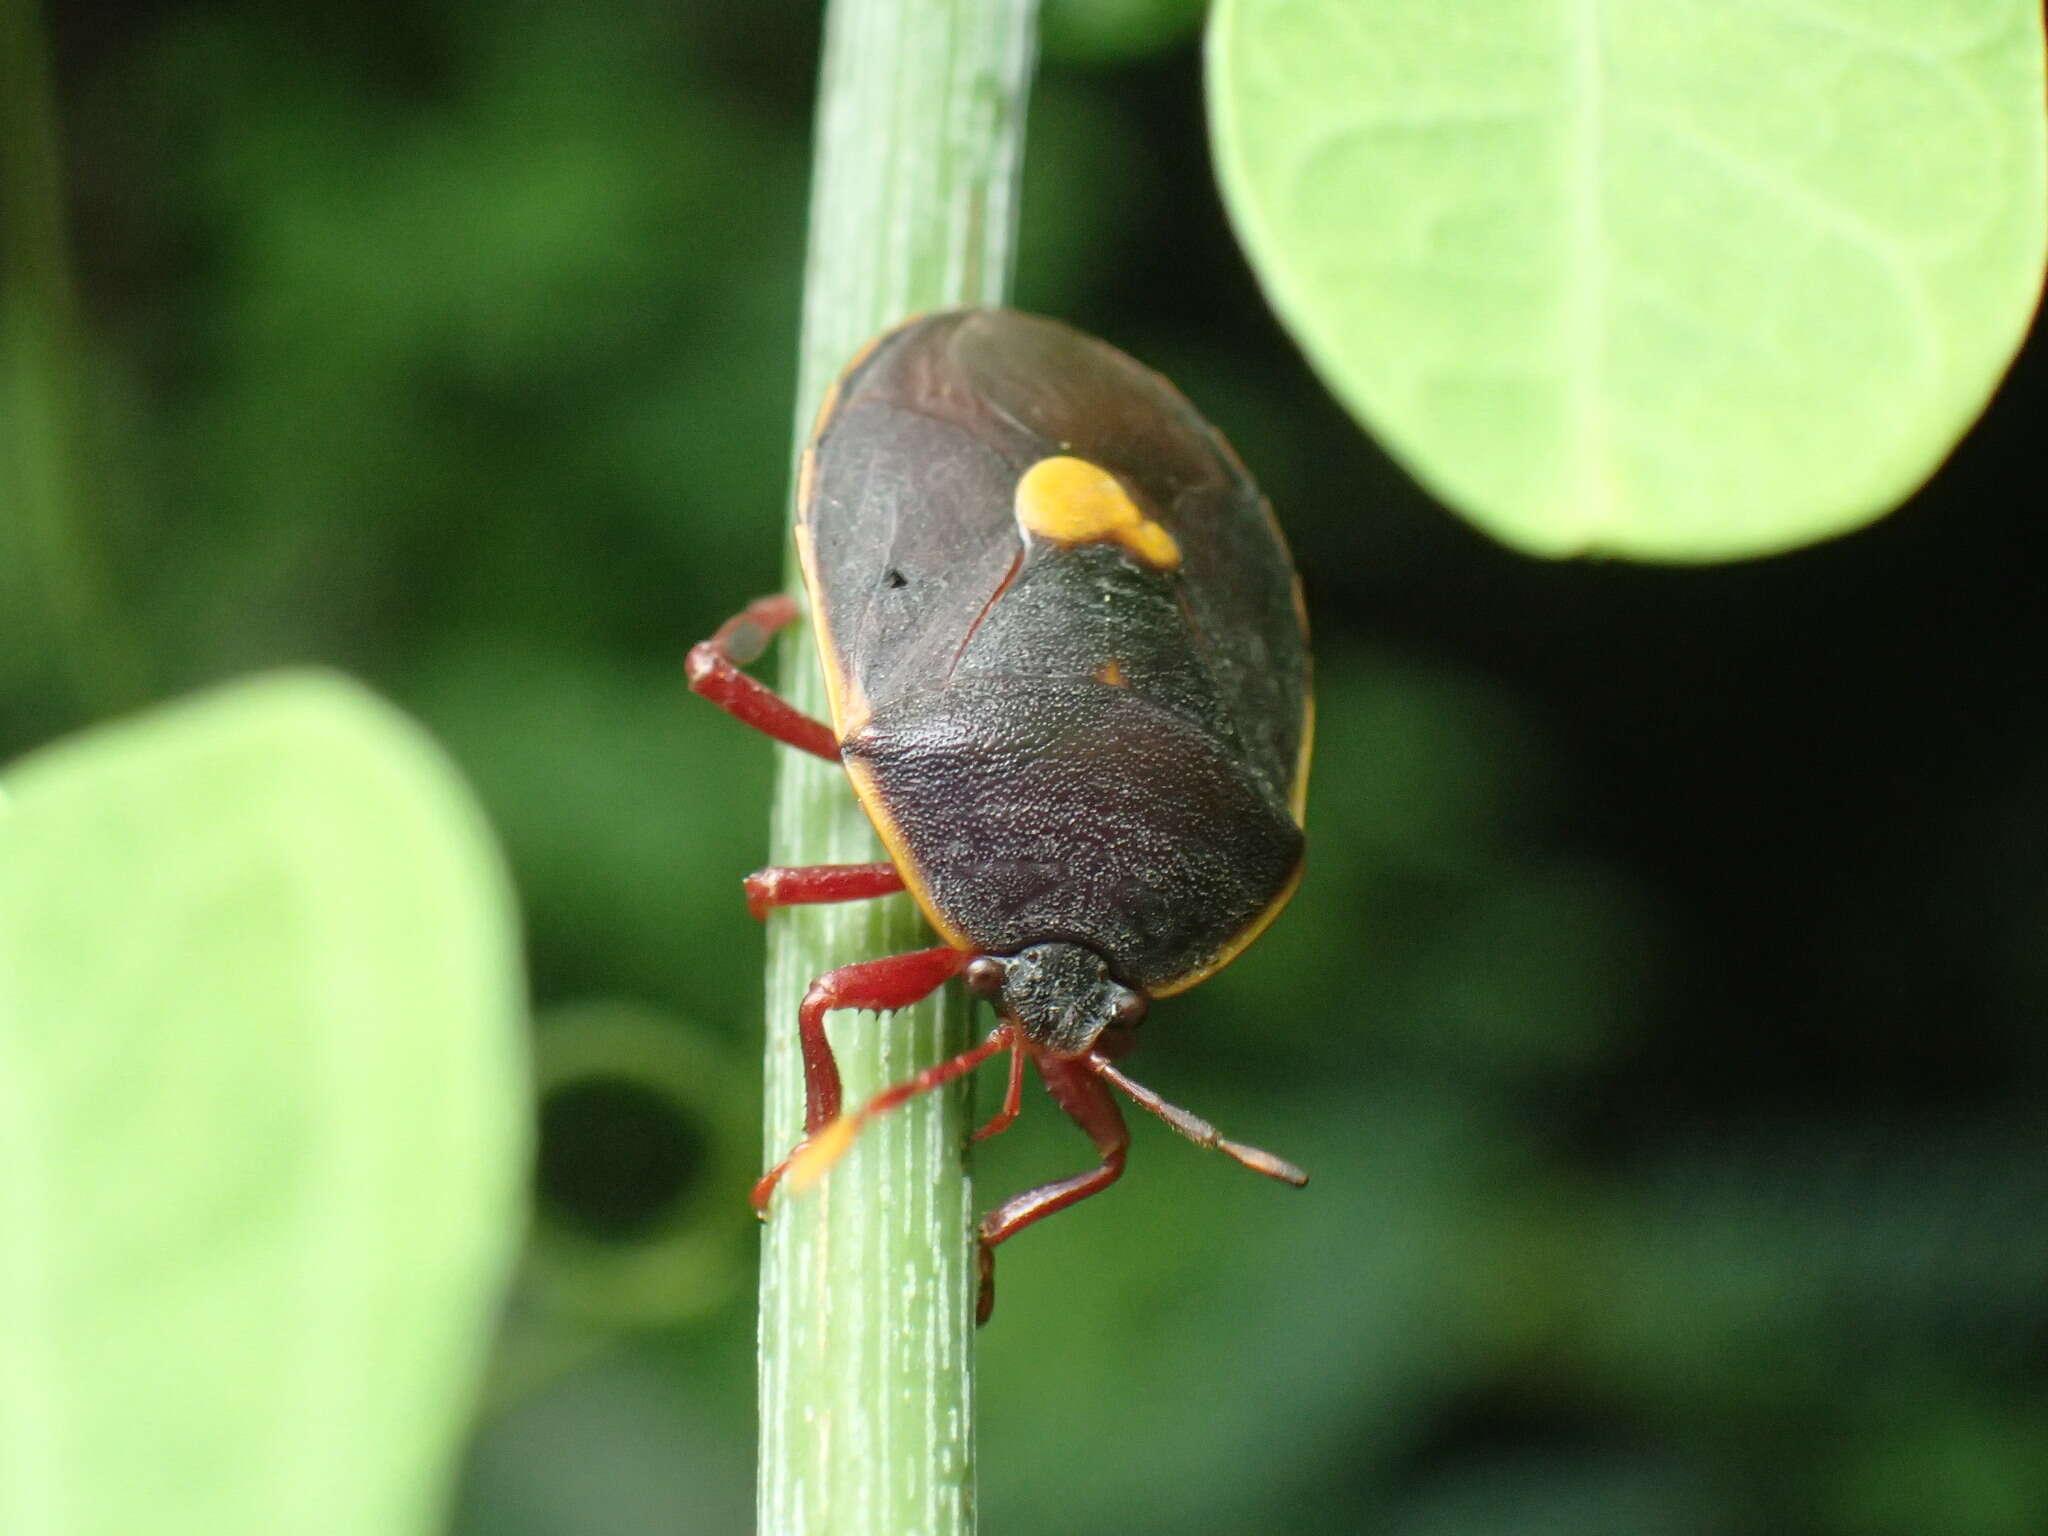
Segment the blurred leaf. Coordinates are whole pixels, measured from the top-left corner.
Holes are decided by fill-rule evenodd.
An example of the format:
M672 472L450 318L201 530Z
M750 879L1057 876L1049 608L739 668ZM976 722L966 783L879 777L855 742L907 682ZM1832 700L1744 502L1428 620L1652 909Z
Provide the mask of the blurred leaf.
M1989 1119L1957 1125L1795 1123L1707 1141L1691 1138L1634 1174L1611 1220L1571 1235L1564 1252L1581 1271L1585 1343L1625 1395L1687 1423L1792 1424L1847 1403L1910 1402L1913 1374L2004 1373L2024 1366L2014 1342L2038 1336L2041 1278L2048 1273L2048 1234L2035 1216L2048 1200L2048 1143L2033 1122Z
M746 1269L755 1222L746 1197L758 1169L758 1096L751 1063L742 1071L703 1033L675 1019L627 1003L592 1001L548 1011L536 1022L536 1074L541 1103L540 1207L526 1275L541 1306L583 1322L626 1326L683 1321L709 1311L730 1296Z
M618 6L513 10L457 55L449 78L397 103L375 90L377 71L258 11L184 14L139 88L178 128L168 154L189 186L191 233L216 280L182 295L196 375L167 402L163 500L195 509L158 565L150 629L208 673L290 655L338 656L379 672L436 629L505 622L637 646L677 613L739 602L776 580L802 213L801 134L739 112ZM718 619L708 614L660 637L678 653ZM741 206L747 219L706 218L705 210Z
M59 127L40 5L28 0L0 8L0 707L61 680L70 692L71 715L88 717L137 703L146 693L143 660L108 578L101 521L86 366L89 351L71 269Z
M752 1373L741 1359L727 1362L646 1350L636 1357L616 1356L599 1362L484 1426L473 1449L451 1529L463 1536L692 1536L749 1531L753 1501ZM735 1317L733 1331L750 1344L748 1318Z
M1385 1528L1394 1536L1712 1536L1748 1528L1731 1507L1730 1493L1683 1467L1661 1464L1657 1458L1576 1453L1547 1446L1543 1453L1472 1459L1425 1484Z
M1979 413L2022 338L2040 286L2044 246L2043 20L2034 0L1831 0L1696 6L1498 5L1478 14L1421 0L1218 0L1210 38L1208 78L1218 170L1239 231L1275 305L1331 385L1428 487L1505 542L1547 556L1601 551L1651 559L1712 560L1781 550L1859 526L1912 492Z
M1023 168L1015 304L1045 314L1071 314L1077 302L1113 279L1123 265L1139 256L1139 238L1159 216L1165 172L1146 151L1146 142L1112 79L1055 71L1036 83L1030 109L1030 150ZM1120 146L1114 158L1101 153L1105 142Z
M1916 1381L1877 1411L1891 1421L1857 1445L1834 1489L1838 1528L1862 1536L1915 1536L1935 1530L1946 1536L2034 1536L2048 1503L2048 1464L2039 1453L2048 1427L2037 1393L2009 1402L1970 1400L1982 1393L1929 1392L1930 1383Z
M1131 61L1175 46L1194 36L1204 10L1204 0L1044 0L1040 23L1042 46L1047 59L1110 63Z
M738 1072L725 1047L685 1021L625 1001L589 1000L542 1012L535 1020L534 1049L539 1121L535 1216L524 1264L496 1344L487 1396L493 1414L522 1405L557 1380L606 1355L645 1342L649 1328L689 1324L716 1328L750 1274L756 1224L745 1196L758 1172L759 1094L752 1068Z
M759 1025L760 926L747 916L739 881L763 861L771 745L688 693L679 663L640 666L599 653L542 647L512 632L492 637L444 637L403 695L470 770L515 862L535 932L532 961L543 997L613 990L680 1004L712 1030L752 1040ZM699 637L717 626L714 619L692 626Z
M1497 1250L1502 1173L1530 1155L1511 1128L1479 1107L1406 1084L1301 1093L1284 1128L1228 1092L1183 1093L1169 1051L1136 1057L1133 1074L1237 1136L1275 1148L1312 1172L1306 1190L1283 1189L1192 1148L1155 1124L1135 1124L1131 1171L1115 1189L1023 1234L1000 1251L998 1311L982 1337L984 1509L990 1529L1095 1534L1262 1530L1275 1511L1328 1506L1319 1496L1332 1481L1373 1487L1427 1429L1433 1412L1486 1361L1497 1324L1481 1284L1515 1257ZM1085 1142L1045 1104L1036 1102L1015 1131L976 1150L976 1193L985 1200L1083 1164ZM1347 1519L1300 1529L1358 1529Z
M1318 660L1316 760L1312 766L1308 827L1320 850L1331 844L1356 872L1371 873L1394 861L1463 876L1487 871L1533 826L1542 826L1560 797L1546 732L1527 706L1472 674L1423 665L1385 654L1346 652L1329 645Z
M1525 1093L1534 1080L1562 1084L1605 1061L1647 1011L1659 944L1642 911L1644 894L1624 878L1599 866L1565 861L1523 865L1506 861L1490 878L1443 902L1425 923L1408 922L1398 908L1383 919L1401 943L1396 966L1374 986L1376 1011L1395 1040L1444 1075L1513 1083Z
M451 1456L467 1418L491 1314L517 1238L524 1149L519 974L506 880L478 814L443 759L410 724L351 684L303 674L251 683L59 745L10 772L0 823L0 1530L393 1536L436 1528Z
M1234 1035L1317 1068L1379 1072L1398 1059L1438 1078L1525 1089L1533 1078L1560 1083L1607 1058L1648 1010L1663 945L1650 903L1635 881L1592 859L1555 852L1546 830L1569 787L1537 715L1466 675L1339 648L1318 667L1317 753L1309 804L1310 863L1300 896L1253 952L1203 991L1201 1003L1226 1005Z

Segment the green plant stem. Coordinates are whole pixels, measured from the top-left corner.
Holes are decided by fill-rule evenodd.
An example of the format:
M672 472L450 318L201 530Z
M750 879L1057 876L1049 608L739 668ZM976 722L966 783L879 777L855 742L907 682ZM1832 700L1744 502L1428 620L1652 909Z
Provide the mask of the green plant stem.
M45 47L35 0L0 0L0 567L0 640L18 656L31 681L54 676L87 715L102 715L138 702L146 693L139 650L112 600L91 526L80 358L82 333L66 248L61 157Z
M767 1536L951 1536L973 1529L973 1200L963 1158L969 1097L964 1087L928 1095L875 1123L815 1191L778 1198L767 1228L761 1281L759 1530ZM800 445L827 385L865 341L889 324L920 311L1003 300L1011 266L1036 0L833 0L828 16L817 131L797 420ZM770 928L765 1151L779 1159L801 1132L803 1094L795 1011L811 978L836 966L935 942L906 898L778 913ZM887 1017L838 1015L832 1031L850 1103L963 1047L967 1012L956 986L930 1004ZM781 755L771 853L778 864L857 862L881 855L837 768L788 751ZM808 632L794 635L784 651L784 691L809 713L827 712Z

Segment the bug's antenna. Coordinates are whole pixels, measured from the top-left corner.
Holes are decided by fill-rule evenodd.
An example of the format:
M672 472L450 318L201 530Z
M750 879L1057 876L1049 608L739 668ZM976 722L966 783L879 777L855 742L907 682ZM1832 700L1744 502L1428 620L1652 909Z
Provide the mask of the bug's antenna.
M1200 1146L1215 1149L1255 1172L1298 1188L1308 1183L1308 1175L1293 1164L1273 1154L1223 1137L1213 1125L1191 1112L1166 1102L1157 1094L1127 1077L1100 1053L1091 1053L1088 1059L1091 1070L1127 1095L1130 1099Z

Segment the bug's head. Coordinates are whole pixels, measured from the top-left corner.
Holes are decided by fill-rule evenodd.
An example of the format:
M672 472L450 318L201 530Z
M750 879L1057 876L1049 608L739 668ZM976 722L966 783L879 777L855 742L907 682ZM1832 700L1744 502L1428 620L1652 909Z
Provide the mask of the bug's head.
M1120 1032L1136 1027L1147 1011L1147 997L1113 979L1103 958L1085 945L1053 940L1025 948L1013 957L979 956L968 965L964 978L971 993L990 1001L1004 1020L1020 1029L1034 1044L1059 1057L1075 1057L1088 1053L1107 1029Z

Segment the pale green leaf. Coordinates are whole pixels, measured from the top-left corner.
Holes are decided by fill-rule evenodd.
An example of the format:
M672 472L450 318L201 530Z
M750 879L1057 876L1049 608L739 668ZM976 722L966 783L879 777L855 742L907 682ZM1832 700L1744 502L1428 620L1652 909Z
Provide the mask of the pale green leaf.
M2022 339L2039 292L2044 250L2043 34L2039 0L1338 0L1218 0L1209 39L1210 101L1219 175L1238 228L1274 304L1331 386L1428 488L1501 539L1531 552L1699 561L1775 551L1861 525L1915 490L1975 419Z
M398 714L342 680L305 674L247 684L61 744L0 775L0 1523L7 1536L398 1536L435 1529L497 1299L516 1243L525 1177L525 1076L514 922L505 877L476 811L440 754Z

